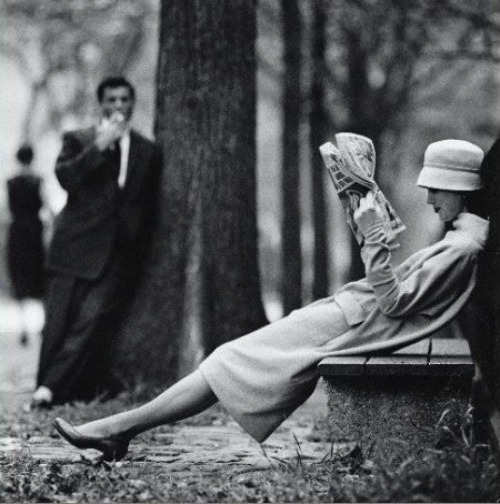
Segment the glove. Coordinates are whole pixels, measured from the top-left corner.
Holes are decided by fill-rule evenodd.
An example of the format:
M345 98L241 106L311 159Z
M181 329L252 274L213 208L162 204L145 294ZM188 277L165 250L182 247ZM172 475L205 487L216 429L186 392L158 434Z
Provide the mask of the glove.
M365 197L361 198L360 201L359 206L354 213L353 218L361 233L366 240L370 241L370 237L377 235L383 230L383 225L384 225L382 212L379 206L376 202L372 192L368 192Z

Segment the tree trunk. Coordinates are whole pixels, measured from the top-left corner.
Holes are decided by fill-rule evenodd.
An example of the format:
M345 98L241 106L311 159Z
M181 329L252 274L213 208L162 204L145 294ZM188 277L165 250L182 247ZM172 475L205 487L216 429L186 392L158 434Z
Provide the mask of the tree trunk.
M300 160L299 141L300 129L301 95L300 79L301 75L301 17L297 0L281 0L284 31L284 69L283 110L282 166L282 195L283 207L282 230L282 299L284 315L300 307L302 303L302 263L300 234L301 230L301 224L299 192L300 178L299 174Z
M347 37L348 59L348 67L349 83L352 88L347 97L348 118L349 117L347 130L356 133L371 137L366 130L368 126L366 120L370 119L368 106L370 105L368 99L370 90L367 72L367 55L365 50L362 45L362 34L354 32L349 32ZM349 280L356 280L365 276L364 265L361 258L359 246L354 236L351 233L350 238L351 261L349 272Z
M355 117L359 120L353 120L352 127L348 130L363 135L371 139L375 147L377 158L377 169L375 173L375 178L377 181L377 171L379 166L383 163L380 148L380 133L379 128L370 128L369 123L369 118L363 115L358 115ZM351 232L350 241L351 260L349 272L349 281L353 281L365 277L365 267L361 257L361 249L354 235Z
M325 58L325 38L326 16L322 0L313 0L312 43L312 78L310 96L311 105L309 122L310 130L310 138L312 193L314 236L314 264L312 294L314 300L328 296L329 282L329 261L327 235L327 216L325 201L325 173L324 164L318 147L326 141L328 133L328 123L325 108L324 86L326 65Z
M191 0L163 0L161 8L156 134L163 149L164 168L162 181L160 221L149 260L149 265L124 331L122 348L126 350L125 361L138 377L145 379L176 378L191 371L203 357L220 344L254 330L267 322L261 299L257 251L255 146L256 112L255 62L256 6L253 0L224 0L207 3Z

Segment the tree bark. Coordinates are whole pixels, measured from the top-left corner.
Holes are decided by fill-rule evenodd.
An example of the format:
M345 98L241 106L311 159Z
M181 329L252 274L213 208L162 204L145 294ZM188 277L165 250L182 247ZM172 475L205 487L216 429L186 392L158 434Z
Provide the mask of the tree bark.
M283 309L284 315L300 307L302 303L302 262L300 233L301 229L300 201L299 196L300 177L299 173L300 165L300 151L299 146L301 106L301 88L300 84L301 70L301 16L297 0L281 0L284 32L284 66L283 89L283 126L282 149L282 197L283 207L282 230L282 255L283 259L281 288Z
M156 133L163 150L164 162L159 221L147 270L124 331L122 348L127 349L126 362L133 365L134 373L144 379L177 378L191 371L203 357L220 344L254 330L267 322L261 298L257 251L255 146L256 112L256 64L255 60L256 10L255 0L224 0L206 3L195 0L164 0L161 7Z
M310 94L311 105L309 122L310 130L311 174L314 236L314 247L313 256L314 264L312 292L313 300L319 299L327 296L329 287L329 261L327 235L327 215L325 201L325 173L324 164L318 147L326 141L328 133L328 123L325 108L325 92L324 87L326 63L325 58L325 29L327 20L324 7L323 0L313 0L312 43L312 78Z

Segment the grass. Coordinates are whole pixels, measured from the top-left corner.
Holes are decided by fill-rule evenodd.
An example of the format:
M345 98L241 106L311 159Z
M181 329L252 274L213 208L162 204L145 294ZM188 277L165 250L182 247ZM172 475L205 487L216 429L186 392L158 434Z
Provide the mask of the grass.
M367 453L358 447L346 454L326 453L322 461L313 463L302 456L300 443L296 440L296 457L290 460L269 457L269 469L252 470L229 464L222 471L201 465L183 468L181 472L172 472L167 464L148 463L137 460L106 463L83 459L79 464L48 463L33 459L28 450L1 455L0 502L500 502L496 470L487 449L471 446L459 430L447 427L440 437L439 447L428 451L424 456L415 459L409 452L403 462L395 468L368 460ZM20 410L9 416L4 415L0 424L0 435L24 439L37 435L55 435L50 422L58 414L75 423L116 412L141 402L155 393L138 390L104 403L95 402L85 406L61 406L50 412L29 413ZM225 424L229 418L222 408L216 407L186 422L192 425ZM172 428L166 426L143 435L140 440L146 444L161 443L155 436ZM317 422L314 439L328 440L328 429L324 422Z

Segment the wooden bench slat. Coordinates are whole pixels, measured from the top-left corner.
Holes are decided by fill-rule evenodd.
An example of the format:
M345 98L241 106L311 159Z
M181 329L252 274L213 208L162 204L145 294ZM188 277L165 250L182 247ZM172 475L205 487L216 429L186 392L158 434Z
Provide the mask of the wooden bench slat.
M431 356L428 367L430 376L450 375L455 374L465 376L472 376L474 373L474 366L471 357L466 355L462 356L443 356L445 357L437 356Z
M322 360L319 364L319 371L322 376L358 376L364 374L364 367L367 360L366 356L347 356L343 357L328 357Z
M420 341L409 346L403 348L390 355L407 355L424 356L428 356L430 352L431 341L429 338Z
M470 356L470 350L468 342L466 340L454 339L445 339L433 338L431 342L431 356Z
M364 374L368 376L442 376L456 374L466 377L473 375L474 369L473 362L471 358L469 346L467 340L431 338L423 340L388 355L371 357L357 356L328 357L322 360L319 365L319 373L324 376L360 376Z
M365 374L371 376L386 376L390 375L407 376L419 376L426 375L428 366L427 365L428 359L426 354L422 355L408 355L394 354L390 356L378 357L371 357L365 365Z

